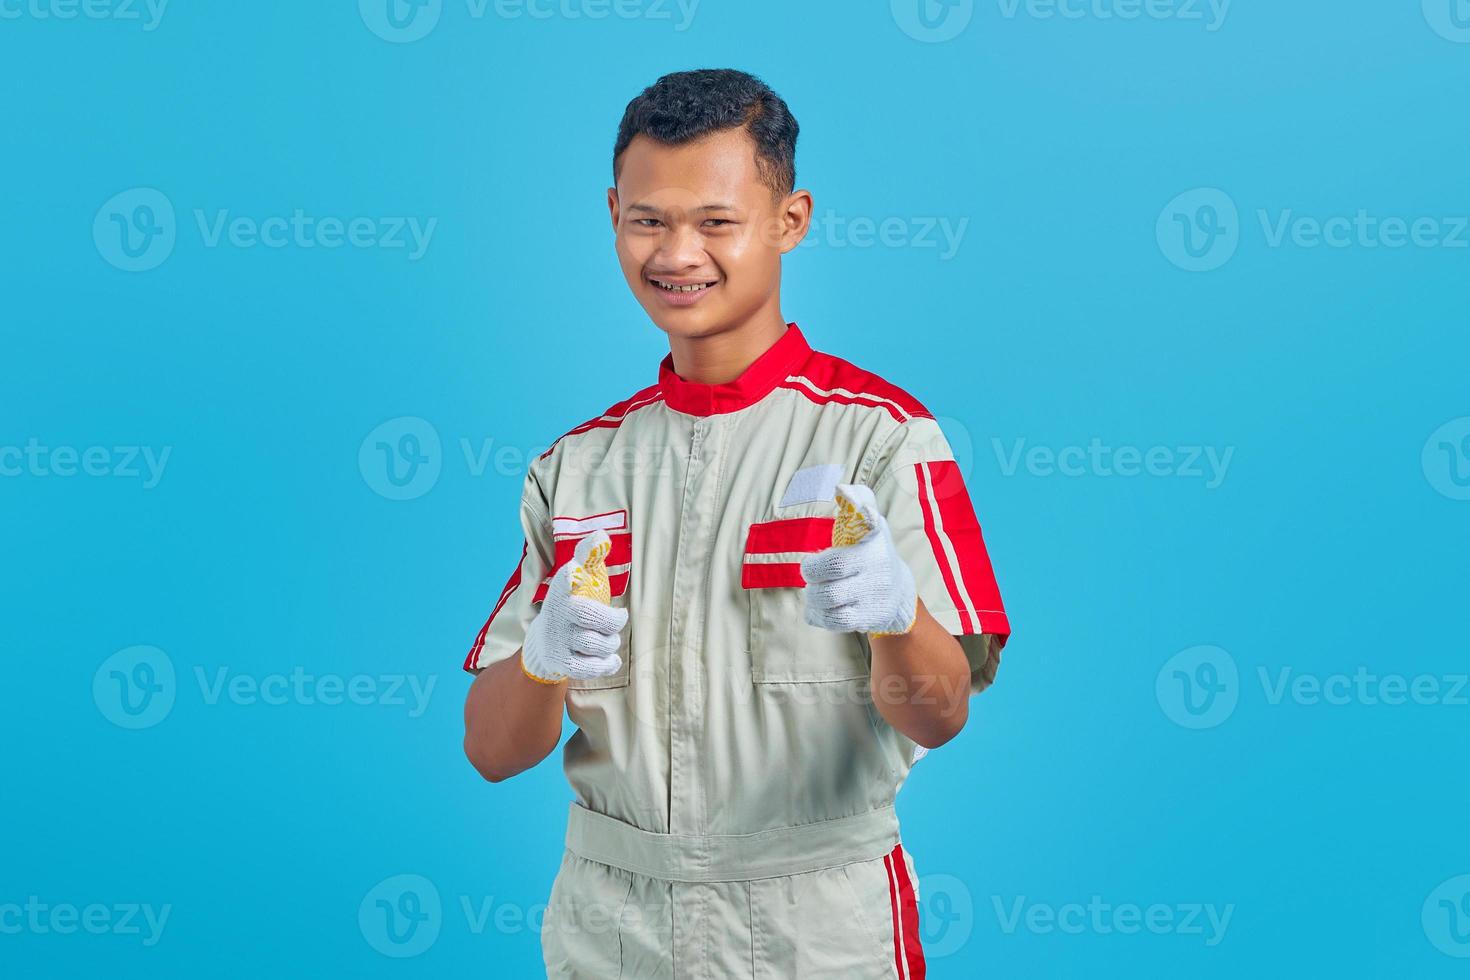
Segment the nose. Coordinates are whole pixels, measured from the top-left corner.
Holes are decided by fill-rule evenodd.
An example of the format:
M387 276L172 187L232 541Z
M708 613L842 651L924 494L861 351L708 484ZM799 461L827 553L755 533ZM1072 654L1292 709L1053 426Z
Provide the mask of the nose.
M705 261L703 238L696 227L684 222L678 222L667 227L660 239L658 248L654 256L654 266L657 270L671 274L702 267Z

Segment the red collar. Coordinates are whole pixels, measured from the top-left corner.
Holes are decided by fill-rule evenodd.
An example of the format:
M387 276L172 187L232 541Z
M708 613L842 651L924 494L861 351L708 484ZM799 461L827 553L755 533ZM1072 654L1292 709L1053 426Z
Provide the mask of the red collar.
M719 384L708 384L686 381L674 372L671 352L662 359L659 369L659 384L667 405L677 411L699 416L704 416L731 412L753 405L771 391L805 360L812 350L795 323L788 323L786 332L752 363L734 380Z

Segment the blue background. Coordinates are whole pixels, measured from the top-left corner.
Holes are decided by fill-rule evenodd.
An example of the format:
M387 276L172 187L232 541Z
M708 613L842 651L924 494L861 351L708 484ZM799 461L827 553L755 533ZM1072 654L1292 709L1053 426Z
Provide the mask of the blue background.
M702 0L688 23L674 4L635 3L601 19L445 2L395 39L379 2L169 5L155 27L116 16L59 18L65 0L27 0L0 19L4 111L0 447L105 447L104 476L2 454L4 651L0 973L7 975L537 976L537 918L558 864L567 791L556 757L504 785L485 785L461 756L462 657L520 552L516 505L525 459L563 431L652 380L666 345L621 282L604 205L614 130L626 101L663 71L738 66L769 80L802 122L797 180L842 221L900 219L886 246L828 224L787 260L784 309L817 346L879 371L939 413L964 464L1017 635L963 735L920 763L899 800L906 840L922 874L932 976L1457 975L1470 951L1470 906L1448 917L1464 892L1467 721L1464 624L1470 449L1465 232L1458 247L1274 244L1259 216L1444 219L1470 214L1464 105L1470 50L1435 4L1234 3L1222 23L1173 17L1048 17L995 0L950 10L949 40L928 40L909 6ZM436 219L428 248L210 245L194 218L291 216ZM1087 903L1232 907L1224 939L1186 929L1122 934L1107 917L1074 930L1011 922L1012 911ZM32 897L46 904L171 907L162 936L43 932L3 911ZM1323 679L1358 671L1441 678L1436 703L1390 705L1356 692L1343 705L1270 695L1282 671ZM137 215L136 187L157 189L174 211L175 244L150 271L127 272L111 215ZM369 705L209 694L220 673L257 683L295 670L367 684ZM411 499L397 500L368 434L421 418L440 440ZM375 927L375 886L402 873L427 878L441 905L407 949ZM148 666L176 673L157 723L129 730L109 658L140 644ZM1065 474L1013 449L1085 447L1169 447L1173 475L1124 476L1093 462ZM1182 228L1221 228L1210 271L1186 271ZM1189 446L1233 452L1221 481L1188 473ZM171 453L155 486L124 465L127 446ZM955 254L922 243L929 222L967 223ZM1238 215L1204 212L1198 187L1222 190ZM433 688L421 714L393 675Z

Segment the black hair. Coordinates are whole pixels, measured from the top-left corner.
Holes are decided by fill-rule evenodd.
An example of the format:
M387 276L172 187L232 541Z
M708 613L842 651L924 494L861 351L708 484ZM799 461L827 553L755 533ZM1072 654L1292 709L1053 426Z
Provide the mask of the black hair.
M667 145L682 145L719 131L743 127L754 142L759 177L778 195L788 194L795 188L795 150L799 128L785 101L756 76L734 69L700 69L665 74L628 103L620 124L613 154L614 185L619 173L621 155L635 136L642 134Z

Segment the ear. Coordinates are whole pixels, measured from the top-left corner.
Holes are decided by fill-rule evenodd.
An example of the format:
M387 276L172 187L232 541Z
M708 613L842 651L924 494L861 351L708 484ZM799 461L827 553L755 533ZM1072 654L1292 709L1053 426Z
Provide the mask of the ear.
M813 198L810 192L804 189L798 189L785 197L778 208L778 212L781 231L780 242L780 251L784 254L798 246L808 233L813 207Z
M609 187L607 191L607 198L610 216L614 233L617 231L619 222L619 202L616 187Z

